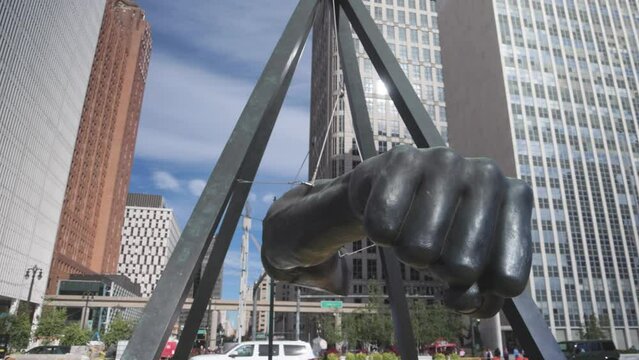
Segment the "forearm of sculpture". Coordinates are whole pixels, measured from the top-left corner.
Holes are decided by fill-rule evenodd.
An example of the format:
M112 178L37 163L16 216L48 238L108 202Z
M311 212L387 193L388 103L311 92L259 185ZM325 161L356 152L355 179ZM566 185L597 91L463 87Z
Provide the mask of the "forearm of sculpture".
M355 216L349 204L348 189L351 172L334 179L328 180L318 180L314 186L300 185L291 190L275 202L269 210L264 222L262 257L264 265L269 273L274 274L278 279L327 290L340 294L346 294L348 283L348 264L336 254L342 246L365 236L361 221Z
M301 266L307 267L319 264L325 261L333 255L345 244L356 240L364 236L364 232L361 222L351 211L348 201L348 184L351 172L332 180L320 180L312 187L305 185L300 185L288 192L273 204L266 217L267 225L264 230L265 254L272 264L281 269L288 269ZM285 242L275 240L283 237L287 238Z

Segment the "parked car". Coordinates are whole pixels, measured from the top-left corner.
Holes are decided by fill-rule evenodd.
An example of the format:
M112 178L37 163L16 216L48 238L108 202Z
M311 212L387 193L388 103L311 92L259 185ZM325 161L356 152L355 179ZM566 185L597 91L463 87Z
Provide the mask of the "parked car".
M559 342L560 347L566 356L567 359L584 360L592 359L593 360L617 360L620 358L620 354L611 340L577 340L575 341L567 341Z
M223 354L211 354L194 356L191 360L242 360L257 359L262 360L268 357L268 341L249 341L236 345L227 352ZM315 360L316 358L309 343L301 341L283 341L279 340L273 342L273 360Z
M71 346L38 346L33 348L22 354L11 354L6 357L5 356L5 360L23 360L38 359L53 358L57 358L61 355L70 354ZM44 356L47 355L58 355L58 357L52 356Z

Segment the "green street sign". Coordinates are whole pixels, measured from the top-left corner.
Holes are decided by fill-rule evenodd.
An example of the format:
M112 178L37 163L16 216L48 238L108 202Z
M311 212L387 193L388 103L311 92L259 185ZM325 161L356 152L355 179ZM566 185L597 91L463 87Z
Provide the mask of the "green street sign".
M321 301L320 304L321 308L328 308L339 309L343 307L343 302L338 300L339 301L331 301L323 300L325 301Z

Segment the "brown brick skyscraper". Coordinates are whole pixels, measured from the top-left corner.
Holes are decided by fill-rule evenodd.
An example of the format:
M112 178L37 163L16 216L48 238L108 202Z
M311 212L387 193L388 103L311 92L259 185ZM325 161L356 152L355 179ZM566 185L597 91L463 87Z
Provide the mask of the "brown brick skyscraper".
M117 269L123 219L139 119L151 50L150 28L143 11L131 0L108 0L106 6L74 151L47 289L47 294L54 294L57 289L58 280L68 278L69 274L115 273Z

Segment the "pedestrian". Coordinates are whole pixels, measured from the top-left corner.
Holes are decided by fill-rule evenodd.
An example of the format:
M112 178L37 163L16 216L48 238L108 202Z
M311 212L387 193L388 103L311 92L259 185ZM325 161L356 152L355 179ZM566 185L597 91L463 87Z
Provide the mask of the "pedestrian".
M517 348L515 348L517 347L513 348L513 354L512 352L514 359L518 359L520 356L520 354Z
M493 356L492 351L487 348L486 347L484 354L484 356L485 360L492 360Z
M509 358L509 352L507 346L506 348L505 346L503 354L504 358L504 359L508 360Z
M501 359L501 352L499 348L495 348L495 350L493 352L493 356L498 359Z

